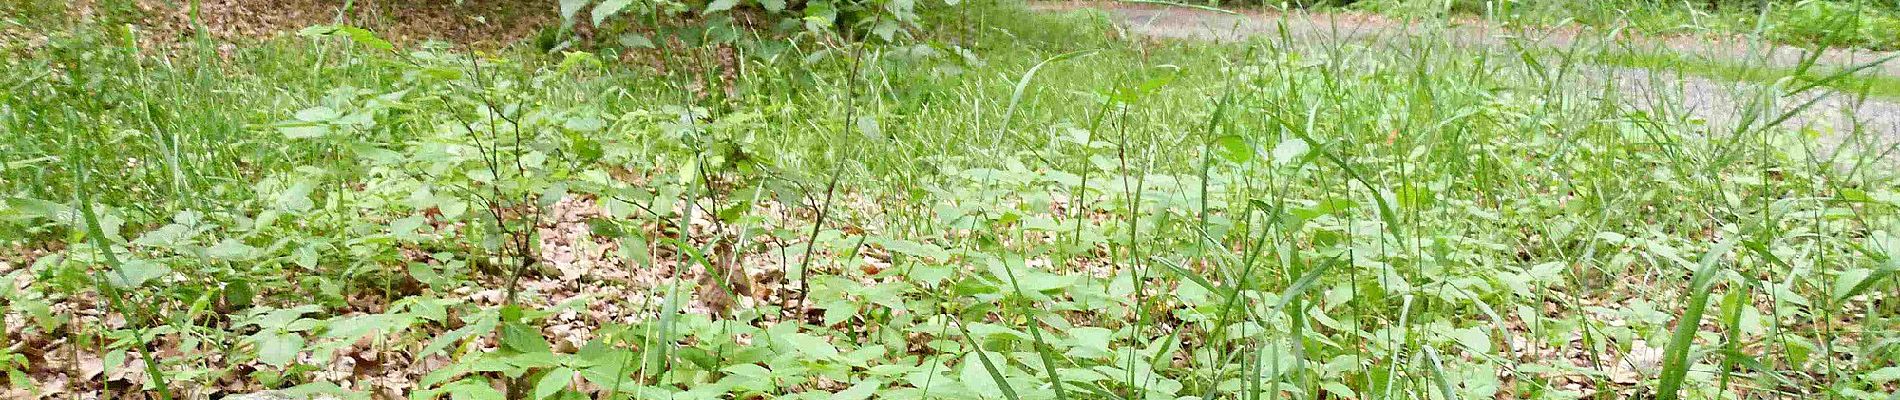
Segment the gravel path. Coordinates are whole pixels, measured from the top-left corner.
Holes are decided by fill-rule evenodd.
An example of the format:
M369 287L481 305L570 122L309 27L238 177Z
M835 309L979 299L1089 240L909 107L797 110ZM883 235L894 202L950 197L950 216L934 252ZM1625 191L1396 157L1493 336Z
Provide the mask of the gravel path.
M1555 48L1594 44L1591 37L1574 29L1531 32L1515 32L1476 21L1461 21L1442 32L1432 33L1436 29L1374 15L1352 13L1300 14L1248 13L1233 15L1182 7L1165 7L1120 3L1036 2L1032 8L1050 12L1092 7L1110 13L1129 34L1163 38L1231 42L1255 36L1278 36L1282 28L1295 40L1305 43L1355 42L1396 45L1423 35L1464 46L1509 51L1507 36L1521 37L1531 46ZM1714 131L1727 131L1744 122L1744 111L1765 88L1759 83L1722 81L1668 71L1593 65L1583 67L1574 83L1597 89L1608 79L1617 86L1625 104L1638 109L1660 111L1705 120ZM1859 130L1867 132L1876 143L1900 143L1900 104L1891 99L1857 99L1851 94L1819 89L1793 95L1773 96L1768 107L1777 114L1813 100L1815 104L1782 123L1791 130L1811 126L1825 133L1819 147L1829 153ZM1654 50L1718 60L1737 65L1763 65L1786 68L1799 62L1803 49L1780 46L1755 51L1748 43L1731 39L1709 40L1686 37L1626 38L1613 44L1619 48ZM1890 52L1838 49L1826 51L1817 63L1829 67L1842 67L1890 56ZM1900 60L1871 68L1867 72L1900 76Z

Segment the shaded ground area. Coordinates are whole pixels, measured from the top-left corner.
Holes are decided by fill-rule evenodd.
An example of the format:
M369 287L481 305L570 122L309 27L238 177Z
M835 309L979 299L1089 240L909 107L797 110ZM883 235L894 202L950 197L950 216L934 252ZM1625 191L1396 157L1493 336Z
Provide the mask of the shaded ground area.
M1611 42L1575 28L1535 31L1510 29L1468 19L1443 28L1414 21L1404 21L1363 13L1276 13L1248 12L1228 14L1190 8L1110 3L1035 3L1031 7L1048 12L1092 8L1110 13L1126 33L1157 38L1232 41L1256 37L1281 38L1308 44L1358 43L1399 48L1414 40L1432 40L1505 53L1513 52L1513 46L1548 49L1590 46L1585 52L1660 51L1715 60L1729 65L1791 68L1798 64L1807 50L1782 45L1762 49L1735 38L1660 37L1623 37ZM1732 132L1741 127L1766 123L1787 112L1799 109L1781 124L1790 129L1813 128L1818 134L1821 153L1831 153L1845 143L1864 144L1868 152L1881 152L1883 144L1900 143L1900 103L1882 99L1862 99L1852 94L1818 88L1794 94L1758 83L1721 81L1695 75L1693 71L1672 71L1592 65L1573 65L1565 84L1588 89L1614 84L1620 102L1663 119L1704 121L1711 132ZM1846 68L1891 56L1895 53L1850 49L1827 49L1816 63L1827 68ZM1900 63L1881 63L1866 72L1900 76Z
M72 23L123 21L135 29L142 46L152 49L174 49L190 45L200 24L214 42L222 43L290 34L312 25L341 24L370 28L386 39L403 44L431 40L498 48L533 37L558 19L552 3L499 0L213 0L191 1L135 0L121 4L94 0L81 0L58 4L45 0L25 0L9 5L0 5L0 12L17 13L0 24L0 49L21 43L32 49L45 41L45 29Z

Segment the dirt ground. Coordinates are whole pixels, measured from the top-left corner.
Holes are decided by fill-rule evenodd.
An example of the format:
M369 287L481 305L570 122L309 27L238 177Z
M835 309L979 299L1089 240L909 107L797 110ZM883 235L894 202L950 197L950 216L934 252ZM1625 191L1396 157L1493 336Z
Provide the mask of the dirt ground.
M224 43L291 34L311 25L342 24L370 28L386 39L400 43L411 43L433 40L486 47L499 47L525 39L558 20L552 3L506 0L205 0L196 2L197 20L193 19L193 2L162 0L133 0L141 19L133 23L141 32L140 38L146 48L173 48L189 44L196 34L196 23L202 23L206 34L218 42ZM97 19L107 6L98 0L75 0L64 7L68 18L76 21Z
M1677 36L1665 37L1620 36L1611 42L1599 39L1606 36L1572 27L1529 31L1496 26L1480 20L1459 20L1442 29L1421 23L1359 13L1327 13L1323 14L1248 12L1227 14L1191 8L1099 2L1033 2L1034 9L1052 13L1091 7L1109 13L1128 34L1176 40L1238 41L1257 36L1278 37L1282 30L1295 42L1318 45L1352 42L1404 50L1407 42L1417 40L1438 40L1461 46L1507 52L1516 37L1523 45L1560 49L1575 46L1611 46L1609 51L1662 51L1741 66L1790 68L1798 63L1806 50L1789 46L1763 45L1738 38ZM1729 132L1739 125L1773 117L1750 118L1744 110L1755 109L1761 114L1778 114L1812 101L1812 105L1781 123L1792 130L1809 127L1823 133L1816 150L1827 155L1847 143L1862 143L1870 153L1884 150L1879 146L1900 143L1900 104L1891 99L1859 99L1851 94L1821 89L1794 94L1779 93L1759 83L1721 81L1674 71L1595 65L1577 66L1570 84L1593 92L1607 83L1615 86L1623 104L1658 116L1705 120L1711 132ZM1839 68L1862 64L1896 54L1853 49L1827 49L1816 62L1823 67ZM1900 76L1900 61L1875 66L1864 72ZM1889 154L1887 161L1900 159Z

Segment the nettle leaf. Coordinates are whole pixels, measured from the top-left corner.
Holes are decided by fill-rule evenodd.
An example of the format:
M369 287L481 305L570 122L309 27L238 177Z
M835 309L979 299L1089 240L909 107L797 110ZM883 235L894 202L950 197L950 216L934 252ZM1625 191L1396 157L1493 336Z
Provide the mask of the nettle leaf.
M504 364L525 369L545 369L555 367L561 365L560 360L557 360L554 353L550 352L528 352L495 358L495 360Z
M303 337L297 334L278 330L267 330L251 336L253 343L256 347L258 361L274 366L281 367L288 365L303 348L305 341Z
M57 222L70 224L79 221L79 211L75 208L63 204L37 199L22 197L12 197L5 200L6 210L25 216L43 218Z
M876 237L867 240L892 252L938 261L947 261L950 257L949 253L940 247L932 244L915 242L906 240Z
M1216 155L1223 159L1236 164L1243 164L1253 160L1256 153L1249 142L1244 138L1238 135L1224 135L1214 140Z
M794 333L784 336L786 340L801 352L813 356L814 358L827 359L837 356L839 353L838 349L822 337L801 333Z
M1900 367L1886 367L1868 373L1865 377L1871 382L1883 384L1894 381L1900 380Z
M206 250L206 255L214 260L238 262L257 258L259 250L234 239L227 238Z
M991 358L1001 358L1000 354L995 353L984 350L978 350L967 353L961 363L958 379L965 386L978 393L1000 393L1002 389L1001 385L986 368L977 351L988 353Z
M567 129L582 132L591 132L600 130L606 127L606 122L597 116L591 115L583 115L568 118L563 123L563 127Z
M1110 343L1113 338L1114 331L1097 327L1077 327L1067 330L1072 347L1068 350L1067 354L1072 356L1086 358L1106 358L1111 356L1110 349Z
M631 48L654 48L655 46L651 39L644 35L633 33L627 33L618 36L617 41L623 46Z
M913 0L890 0L885 6L886 10L900 16L912 13L915 7Z
M506 400L506 395L497 390L484 379L477 377L472 377L451 384L445 388L453 400Z
M502 343L507 349L523 353L542 353L551 352L551 347L541 335L538 329L524 324L514 323L503 324L501 333Z
M339 112L328 107L320 106L315 106L298 111L293 115L297 120L314 123L325 122L335 120L341 116Z
M423 216L412 216L400 219L391 222L390 227L390 235L394 237L409 240L417 240L421 238L417 233L422 225L427 221Z
M1475 327L1469 328L1456 329L1451 332L1452 338L1460 345L1473 354L1485 354L1491 351L1492 343L1488 334L1483 330Z
M393 314L368 314L343 318L334 320L328 324L328 330L323 333L322 337L330 339L346 339L353 340L372 333L403 329L409 326L414 318L407 315Z
M786 6L786 0L760 0L759 3L766 11L774 13L779 12L784 10Z
M859 132L869 139L883 139L882 129L876 119L871 117L859 117L856 122Z
M607 0L595 6L590 13L593 24L599 25L607 18L619 13L626 7L631 4L631 0ZM568 14L564 13L564 18L572 18ZM562 1L564 6L566 1Z
M190 228L184 225L174 223L149 231L132 241L133 244L144 246L175 247L194 234Z
M873 28L873 33L885 41L890 42L894 41L896 33L899 27L897 21L890 19L881 19Z
M535 388L534 399L544 399L554 395L565 388L570 384L576 371L566 367L562 367L548 372L536 383Z
M1307 154L1310 149L1310 145L1303 140L1295 138L1287 140L1280 143L1274 148L1271 154L1273 162L1278 165L1284 165L1292 162Z
M703 11L704 14L710 14L729 10L737 5L738 0L714 0L706 6L706 7Z
M127 260L114 270L109 277L109 283L117 287L126 288L137 287L150 280L170 274L172 270L163 264L146 260Z
M880 379L868 379L845 390L837 392L829 397L834 400L862 400L870 398L883 383Z
M560 0L559 6L560 10L560 14L565 24L572 25L573 19L581 8L587 4L589 0Z
M284 135L287 139L306 139L327 136L330 131L329 127L324 125L292 125L290 126L282 126L277 128L280 134Z
M301 317L306 314L320 312L322 308L313 304L308 304L286 309L274 309L267 307L258 308L251 312L251 316L239 326L250 325L255 325L261 328L291 331L297 331L301 322L311 320Z
M393 44L375 35L371 32L364 29L352 27L343 27L342 31L355 42L375 49L384 50L394 50Z

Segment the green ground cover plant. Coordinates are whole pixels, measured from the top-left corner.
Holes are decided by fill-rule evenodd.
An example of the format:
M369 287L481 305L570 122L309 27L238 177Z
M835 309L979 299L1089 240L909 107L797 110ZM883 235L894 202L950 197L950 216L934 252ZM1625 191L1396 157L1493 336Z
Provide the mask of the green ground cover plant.
M1221 44L1126 37L1101 12L1036 13L1015 2L892 2L833 7L716 2L579 15L613 34L480 51L439 42L395 42L346 24L309 27L287 36L172 53L142 49L124 27L83 25L47 32L45 42L0 65L0 228L0 364L9 398L210 398L255 391L377 399L696 399L1831 398L1888 400L1900 386L1900 200L1891 141L1842 126L1789 127L1774 101L1846 79L1823 73L1767 81L1736 127L1708 123L1660 104L1638 109L1569 68L1614 54L1464 48L1439 39L1383 44L1304 42L1284 36ZM565 5L605 12L614 1ZM772 16L749 26L745 12Z
M1421 17L1457 15L1482 17L1527 26L1578 24L1608 29L1617 28L1653 35L1729 36L1738 35L1757 35L1781 43L1799 47L1820 46L1856 47L1877 50L1900 50L1900 4L1889 1L1819 0L1783 1L1660 1L1638 0L1587 1L1569 0L1514 0L1498 1L1476 0L1432 1L1364 0L1341 5L1356 9L1394 15Z

